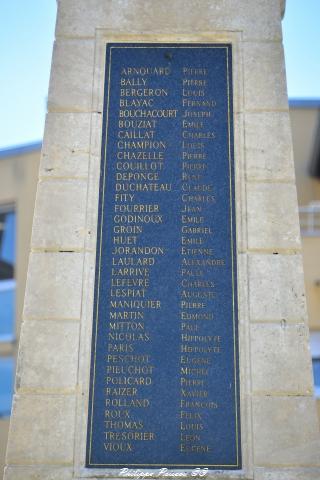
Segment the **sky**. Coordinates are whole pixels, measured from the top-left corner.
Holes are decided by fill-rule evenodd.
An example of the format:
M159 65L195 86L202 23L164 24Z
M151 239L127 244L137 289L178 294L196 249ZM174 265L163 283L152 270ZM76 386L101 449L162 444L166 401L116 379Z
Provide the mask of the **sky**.
M56 0L12 0L8 1L0 0L0 56L1 60L0 79L0 149L42 140L43 134L54 32L56 11ZM283 30L289 98L320 98L320 31L319 27L320 9L320 0L287 0L286 14L283 23Z
M320 0L287 0L285 16L283 22L283 36L285 55L287 76L288 94L289 98L315 98L320 99L320 30L319 26L320 10Z

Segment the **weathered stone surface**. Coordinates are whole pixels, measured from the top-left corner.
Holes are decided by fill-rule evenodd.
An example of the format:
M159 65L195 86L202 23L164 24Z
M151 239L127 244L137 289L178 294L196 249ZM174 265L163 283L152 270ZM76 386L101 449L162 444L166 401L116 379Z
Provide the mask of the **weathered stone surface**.
M173 2L169 0L156 1L151 4L142 0L111 0L104 2L97 0L59 0L59 12L56 32L56 36L79 37L94 37L96 27L100 27L127 32L148 31L168 32L173 34L180 32L204 32L224 30L242 30L244 39L281 39L280 9L279 0L243 0L239 2L232 0L217 0L213 3L209 0L191 0L187 2L180 0Z
M86 243L86 250L95 250L96 246L97 238L98 208L98 204L100 177L100 167L101 157L97 156L90 156L90 164L91 166L88 187L87 213L86 220L86 227L88 231L88 235Z
M244 86L245 110L270 110L288 109L288 104L286 86L284 57L282 43L243 43L244 65Z
M40 176L77 177L86 176L88 172L90 140L90 135L91 113L49 113L47 114L45 131L42 150L42 155L40 167Z
M254 468L255 480L319 480L319 469L292 467L287 465L319 465L318 433L313 399L309 397L284 397L279 395L310 392L310 367L306 345L305 312L301 262L300 255L270 255L278 250L291 252L300 249L298 221L288 121L286 92L282 46L277 42L281 39L280 0L189 0L168 0L149 2L141 0L59 0L58 39L55 47L49 97L49 108L40 174L46 181L40 183L33 242L35 248L63 249L63 247L82 248L83 238L78 226L83 224L85 210L90 232L84 269L82 253L31 253L25 308L26 320L22 337L18 386L20 392L15 401L8 461L15 465L7 468L5 480L67 480L77 476L73 469L56 465L71 465L76 457L75 472L82 467L84 452L73 451L73 446L86 441L74 437L75 398L60 394L75 388L78 350L78 324L61 319L83 320L78 388L85 397L87 393L93 296L101 131L101 113L91 113L92 109L101 110L103 63L95 66L95 88L92 96L93 66L99 55L94 53L94 38L97 33L100 50L103 38L126 32L156 36L167 35L166 41L186 41L186 36L222 41L229 36L234 40L235 130L240 134L235 138L238 245L240 252L263 250L269 254L239 254L239 268L241 388L244 393L242 407L243 432L244 468L252 467L245 462L255 453L254 465L269 465ZM79 183L62 177L87 177L89 164L90 170L88 205ZM85 398L77 418L77 435L85 429L87 414ZM254 392L278 395L253 398L253 411L251 411L251 379ZM219 478L237 478L238 472L219 473ZM59 355L49 357L58 344ZM22 393L37 388L38 395ZM248 327L248 307L251 320L255 323ZM82 302L82 282L85 286L85 297ZM47 181L47 177L61 177L55 181ZM253 443L249 418L253 421ZM51 215L55 228L46 220ZM244 101L247 112L242 116ZM92 97L98 99L92 108ZM246 155L246 171L242 168ZM244 79L241 67L244 58Z
M38 248L56 248L62 250L82 249L84 245L85 229L85 215L86 205L87 181L69 179L65 180L57 180L39 181L38 185L32 233L31 246Z
M245 180L246 176L245 161L245 151L244 128L244 114L239 113L233 116L235 117L234 124L234 139L235 145L238 145L234 152L235 158L235 189L237 193L235 197L235 201L237 229L237 244L238 252L246 252L247 248L247 230L242 226L246 224L246 199Z
M263 392L270 393L274 392L282 394L312 394L313 388L313 381L311 370L308 329L302 325L291 325L279 322L279 324L259 324L251 325L250 333L251 341L252 375L252 388L253 392Z
M281 180L294 181L294 168L289 114L284 112L260 112L258 113L245 113L245 120L246 174L248 180L273 181Z
M80 253L66 253L62 252L52 253L31 253L29 263L28 275L26 289L26 297L24 309L24 316L28 318L55 318L80 319L81 298L83 255Z
M249 249L258 250L267 250L277 252L277 249L301 249L297 199L295 185L278 183L248 183L247 188L247 211L248 233L248 243Z
M320 466L320 460L319 453L320 449L319 432L319 426L316 420L315 399L312 397L269 397L259 397L253 398L253 421L254 461L256 466L268 465L281 466L299 465Z
M78 350L79 338L79 326L78 322L58 320L59 321L45 321L38 320L24 322L22 328L16 379L16 388L21 391L24 390L33 390L51 392L63 392L75 390L77 382Z
M306 308L303 275L303 267L301 255L276 255L268 254L264 255L256 254L249 254L249 262L250 318L254 321L280 321L302 323L305 321L307 313Z
M101 152L101 146L102 140L101 136L102 128L102 112L97 112L99 113L92 113L91 129L90 148L90 154L93 156L99 156L100 158Z
M21 467L17 466L7 467L5 473L4 480L70 480L75 477L73 477L73 472L72 468L61 468L53 466L48 467L42 466L25 466Z
M73 457L74 425L75 397L71 396L16 395L14 399L12 419L9 435L7 461L11 464L21 465L40 464L50 464L71 465Z
M286 468L282 469L272 468L257 468L254 472L254 479L257 480L319 480L319 468Z
M93 40L84 39L72 40L74 39L56 40L54 47L48 99L48 110L52 112L90 112L92 103L93 64L94 62L94 44Z

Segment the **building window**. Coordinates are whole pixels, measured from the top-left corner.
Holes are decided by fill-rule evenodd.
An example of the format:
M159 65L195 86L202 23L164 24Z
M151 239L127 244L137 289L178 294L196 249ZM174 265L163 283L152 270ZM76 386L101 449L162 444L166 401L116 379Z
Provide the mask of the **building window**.
M312 361L314 381L314 388L315 396L320 399L320 331L313 331L311 332L310 333L310 345L311 349Z
M320 358L313 358L312 360L313 372L314 378L315 394L319 399L320 395Z
M14 376L14 362L13 357L0 357L0 379L1 377L0 386L0 417L5 417L10 416L13 392Z
M12 342L15 337L15 296L16 284L14 276L15 270L15 250L16 218L15 213L12 207L0 207L0 342Z
M15 339L15 293L16 289L15 272L15 264L16 250L15 246L16 234L16 216L13 206L0 206L0 347L5 343L7 344L4 350L5 354L0 355L0 417L5 417L10 415L13 394L14 374L14 358L13 343ZM13 354L8 356L8 351Z
M320 236L320 201L313 201L307 205L299 207L300 226L301 230L301 235L305 237L310 237Z

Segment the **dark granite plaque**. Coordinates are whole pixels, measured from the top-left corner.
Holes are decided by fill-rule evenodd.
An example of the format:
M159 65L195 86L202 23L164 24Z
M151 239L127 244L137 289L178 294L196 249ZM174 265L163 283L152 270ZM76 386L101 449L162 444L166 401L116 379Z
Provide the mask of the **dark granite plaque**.
M126 44L107 45L103 132L94 311L86 465L91 468L146 467L232 469L241 469L238 365L236 250L234 183L231 44Z

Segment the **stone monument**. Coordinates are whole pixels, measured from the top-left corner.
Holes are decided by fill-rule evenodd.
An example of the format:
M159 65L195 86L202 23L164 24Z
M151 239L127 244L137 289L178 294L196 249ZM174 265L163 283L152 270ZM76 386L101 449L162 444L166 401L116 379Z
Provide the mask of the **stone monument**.
M16 383L7 454L6 480L193 477L268 480L317 480L320 476L320 437L313 393L296 196L281 31L281 17L285 5L279 0L161 0L59 0L45 132L39 176Z

